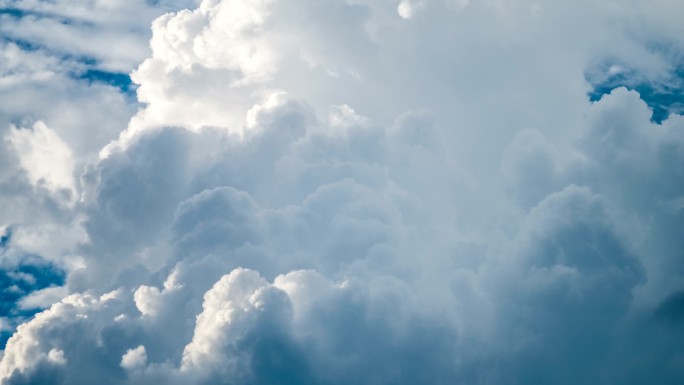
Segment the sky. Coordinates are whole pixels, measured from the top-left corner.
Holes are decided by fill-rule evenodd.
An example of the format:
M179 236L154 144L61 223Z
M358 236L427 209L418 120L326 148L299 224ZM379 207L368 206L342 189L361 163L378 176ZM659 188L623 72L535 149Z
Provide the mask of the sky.
M682 384L684 377L684 2L675 0L9 0L0 2L0 385L39 384L329 385L356 384Z

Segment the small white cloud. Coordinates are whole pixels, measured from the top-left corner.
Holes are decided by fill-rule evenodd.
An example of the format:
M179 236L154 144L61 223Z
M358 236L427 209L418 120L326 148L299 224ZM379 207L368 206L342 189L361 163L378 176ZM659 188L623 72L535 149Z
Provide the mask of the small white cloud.
M127 370L132 370L146 366L147 359L147 355L145 347L141 345L133 349L129 349L122 357L120 364L121 367Z
M397 12L401 17L405 19L409 19L413 16L414 12L414 6L411 2L410 0L402 0L397 7Z
M608 70L608 75L610 76L614 76L620 74L624 72L624 68L618 65L612 65Z
M345 104L337 106L331 106L328 117L328 123L331 127L335 128L339 128L348 126L353 125L363 125L369 123L369 119L356 113L350 106Z
M55 131L51 129L42 121L38 121L30 128L24 128L12 127L7 138L16 152L22 166L33 185L44 187L54 192L62 190L67 190L73 193L76 189L74 177L74 162L71 150L66 142Z
M36 278L31 274L23 272L8 272L7 275L11 278L15 280L21 280L25 282L30 285L34 285L36 282Z
M53 304L58 302L68 295L68 289L63 286L58 287L50 287L35 291L20 299L18 304L20 309L26 310L37 309L44 309L48 308Z
M48 353L48 361L55 364L60 365L64 365L68 362L62 350L53 348Z
M12 331L14 329L13 326L10 321L7 317L0 317L0 332Z
M142 285L136 290L134 294L134 298L135 304L138 309L143 315L152 316L156 315L158 311L160 296L162 295L160 291L157 287L146 286Z

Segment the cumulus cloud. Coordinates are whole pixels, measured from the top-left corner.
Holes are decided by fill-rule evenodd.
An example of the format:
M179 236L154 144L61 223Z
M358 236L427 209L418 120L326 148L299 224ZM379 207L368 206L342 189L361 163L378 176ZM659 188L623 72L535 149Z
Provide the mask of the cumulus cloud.
M50 287L35 291L24 297L19 302L19 307L26 310L35 309L44 309L49 307L54 303L58 302L68 294L66 288L62 287Z
M129 349L123 356L121 361L121 365L124 369L131 370L145 365L147 359L145 347L141 345L134 349Z
M20 159L22 168L27 172L29 180L34 186L43 185L48 189L57 192L62 189L68 192L73 192L75 185L73 174L74 163L70 148L57 134L42 122L38 122L30 129L13 127L8 139Z
M543 4L531 1L278 1L205 0L198 3L126 4L83 2L70 11L60 2L21 2L5 15L17 28L8 37L31 39L46 48L28 50L16 42L4 42L0 98L14 90L25 92L14 108L0 109L4 135L0 191L10 204L1 219L0 246L8 283L22 292L11 297L17 310L45 309L32 316L11 309L0 315L0 329L10 331L18 323L0 361L0 383L109 384L168 384L531 383L676 383L682 375L682 240L684 185L684 118L675 112L654 120L655 101L629 85L648 84L655 88L680 75L681 28L674 3L570 2ZM56 53L60 41L93 29L107 35L120 30L135 46L148 37L134 31L154 13L148 58L93 47L86 41L69 49L98 59L95 65ZM16 266L38 254L66 271L65 282L50 283ZM128 88L73 75L93 70L130 71L136 101ZM26 26L26 18L81 20L63 24L50 39ZM25 100L43 89L47 98L62 95L68 114L45 101L30 106ZM616 76L635 76L617 87L607 87Z

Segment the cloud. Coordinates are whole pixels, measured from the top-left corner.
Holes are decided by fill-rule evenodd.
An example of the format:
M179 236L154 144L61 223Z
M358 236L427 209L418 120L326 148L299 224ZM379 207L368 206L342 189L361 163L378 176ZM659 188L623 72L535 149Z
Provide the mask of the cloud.
M68 294L67 288L61 287L49 287L34 292L23 298L19 301L19 307L24 310L37 309L44 309L49 307L54 303L58 302Z
M143 384L554 383L675 383L681 375L682 226L684 119L676 113L653 120L654 102L632 88L601 86L620 73L657 88L677 75L681 36L676 4L574 2L565 4L485 1L353 2L206 0L196 4L80 2L70 11L60 2L22 2L4 16L17 30L3 35L31 40L42 47L30 50L18 43L3 43L1 98L15 104L0 110L8 151L1 153L0 192L9 204L0 216L2 258L17 266L30 255L39 255L66 270L66 281L51 285L21 269L8 270L6 281L18 309L45 308L28 320L9 311L1 317L4 330L22 321L8 342L0 366L0 383ZM152 13L160 16L152 23L149 58L126 55L88 43L59 50L67 37L93 31L93 40L121 35L123 48L143 44L147 36L136 28L150 22ZM126 87L87 78L88 71L131 71L137 101ZM63 53L97 57L95 65ZM615 63L632 63L627 71L614 68Z
M96 60L98 68L110 71L129 71L130 67L142 60L148 53L145 41L148 36L149 23L156 17L158 12L193 5L194 1L158 1L155 6L147 2L126 1L118 2L84 0L51 2L24 0L13 1L5 0L0 3L1 9L11 11L2 14L3 25L0 29L4 40L12 40L47 49L61 55L88 57Z
M128 350L123 356L121 361L121 365L124 369L131 370L145 365L147 358L145 348L142 344L136 348Z
M51 130L42 122L37 122L31 129L14 127L11 131L8 139L19 157L22 166L27 173L30 181L34 186L43 185L48 189L55 192L63 189L72 194L75 187L73 172L74 164L70 148L55 132Z

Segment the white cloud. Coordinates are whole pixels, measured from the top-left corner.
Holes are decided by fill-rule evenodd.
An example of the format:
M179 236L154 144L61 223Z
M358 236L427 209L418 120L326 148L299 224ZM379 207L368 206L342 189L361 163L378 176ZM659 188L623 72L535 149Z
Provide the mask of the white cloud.
M56 349L51 349L48 353L48 361L59 365L65 365L67 361L64 356L64 352L60 350Z
M231 374L243 370L244 363L240 363L240 341L245 339L248 331L260 323L262 318L278 329L278 313L286 311L289 305L283 294L267 287L267 282L254 271L235 270L222 278L204 295L203 310L198 316L192 341L184 348L181 370L194 370L201 372L226 371Z
M123 356L121 360L121 365L124 369L131 370L145 366L147 358L146 351L144 346L141 345L133 349L129 349Z
M71 194L75 194L74 167L74 162L71 150L65 142L52 130L39 120L30 128L22 128L12 127L7 139L15 150L20 160L22 166L27 173L30 181L35 187L44 187L56 193L62 190L67 190Z
M410 1L406 0L402 0L397 7L397 12L401 17L405 19L409 19L412 18L415 12L417 7L418 7L422 4L421 3L417 3L415 4Z
M24 310L41 309L49 308L54 303L58 302L68 294L68 290L64 287L49 287L47 288L35 291L24 297L18 303L20 308Z
M12 331L13 329L12 325L11 324L7 318L3 317L1 317L0 320L0 331Z
M589 80L634 73L656 85L675 72L680 44L679 4L610 1L543 4L533 1L357 1L353 2L204 0L191 10L166 12L152 24L151 53L132 74L140 106L113 87L85 83L67 74L84 63L7 44L2 88L26 92L15 102L24 109L0 114L7 123L30 119L9 131L16 159L1 154L0 193L12 198L0 225L11 225L13 238L1 253L15 259L30 251L71 263L66 286L71 293L17 329L0 364L0 382L11 384L38 382L131 384L296 383L628 383L658 376L663 384L681 377L681 340L682 242L677 231L682 225L684 131L680 114L655 124L642 94L619 87L593 103L588 100ZM97 2L92 17L78 6L67 17L90 20L108 33L128 23L122 15L144 10L130 25L181 4L164 3L160 8ZM103 68L129 66L133 58L85 43L72 49L100 58ZM65 95L68 114L44 102L27 105L43 86L49 95ZM24 308L50 302L67 289L50 288L26 296ZM49 193L32 187L78 191L82 200L63 206ZM60 45L19 22L16 35ZM58 4L22 1L22 8L58 13ZM84 33L67 25L63 36ZM630 62L629 72L609 69Z
M164 0L156 2L156 7L148 2L126 1L61 0L56 1L14 0L2 0L0 4L3 8L17 10L21 16L3 15L3 21L0 31L5 38L27 42L47 49L61 55L85 56L97 59L97 67L108 71L127 72L150 53L146 43L150 22L161 12L195 5L195 0Z

